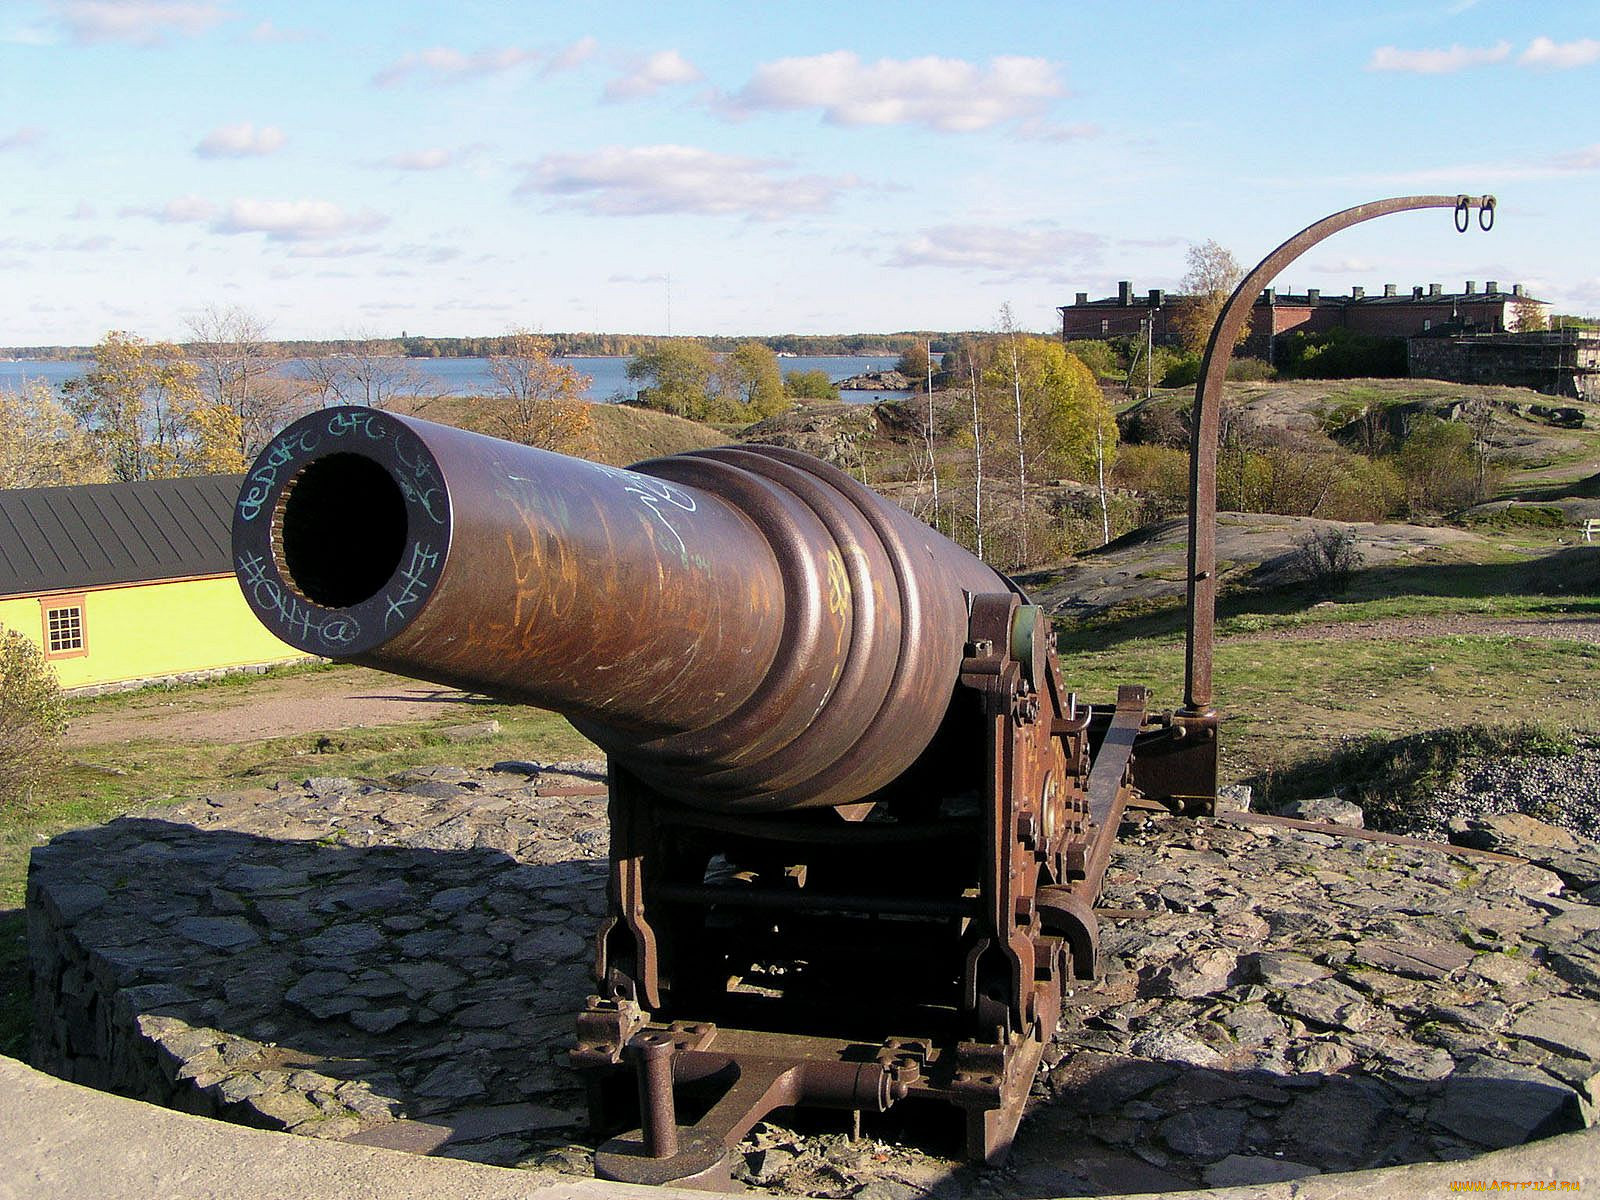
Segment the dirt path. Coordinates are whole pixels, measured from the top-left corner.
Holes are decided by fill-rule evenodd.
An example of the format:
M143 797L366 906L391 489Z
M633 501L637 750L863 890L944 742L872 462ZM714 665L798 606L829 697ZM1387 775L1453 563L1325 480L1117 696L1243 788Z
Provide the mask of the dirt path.
M1537 620L1506 620L1469 616L1437 616L1374 621L1350 621L1237 635L1220 639L1231 642L1377 639L1388 640L1425 637L1480 636L1575 641L1600 644L1600 618L1566 616Z
M106 744L141 738L232 744L319 731L426 720L457 713L463 722L475 720L473 710L482 700L452 689L403 679L374 670L350 667L328 672L253 680L248 683L180 692L151 691L109 701L72 720L65 736L69 745Z
M102 745L147 738L228 744L363 726L376 726L456 716L464 723L478 718L474 710L485 701L459 691L409 680L364 668L349 667L327 672L252 680L247 683L177 692L155 691L111 699L72 720L65 737L69 745ZM1379 639L1457 636L1491 636L1561 640L1600 644L1600 617L1559 616L1541 620L1500 620L1471 616L1437 616L1378 621L1349 621L1239 635L1219 639L1226 642Z

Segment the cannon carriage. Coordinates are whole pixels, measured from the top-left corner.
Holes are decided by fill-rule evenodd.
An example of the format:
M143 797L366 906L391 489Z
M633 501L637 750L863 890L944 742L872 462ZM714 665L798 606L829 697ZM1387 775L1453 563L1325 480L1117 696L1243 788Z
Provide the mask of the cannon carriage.
M249 475L234 519L239 580L254 611L282 639L304 650L560 711L607 752L611 835L609 913L596 937L595 994L580 1015L572 1061L588 1078L596 1127L639 1126L600 1147L596 1171L625 1181L718 1184L737 1140L772 1109L797 1105L870 1112L939 1101L963 1115L968 1157L991 1162L1005 1154L1065 990L1098 974L1094 906L1117 824L1146 752L1164 796L1198 811L1214 796L1214 741L1183 737L1183 726L1151 722L1142 689L1126 688L1107 706L1082 705L1062 682L1047 616L1002 575L836 468L789 449L737 446L673 456L620 470L384 412L338 409L307 416L276 437Z

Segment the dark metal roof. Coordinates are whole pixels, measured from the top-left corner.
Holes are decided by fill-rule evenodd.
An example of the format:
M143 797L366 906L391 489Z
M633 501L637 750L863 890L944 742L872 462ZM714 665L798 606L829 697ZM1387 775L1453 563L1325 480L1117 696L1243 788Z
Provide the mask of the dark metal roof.
M228 475L89 485L0 490L0 596L227 573L231 570L231 516L244 477Z
M1524 301L1541 304L1550 303L1525 294L1519 295L1505 291L1485 292L1430 293L1425 290L1420 297L1409 290L1394 295L1368 294L1360 297L1336 294L1321 294L1314 301L1309 295L1274 291L1274 302L1280 306L1414 306L1508 304ZM1145 309L1151 307L1146 293L1134 293L1126 303L1118 295L1057 307L1058 311L1067 312L1103 307L1130 309ZM1163 300L1166 306L1182 305L1191 298L1179 293L1166 293ZM1257 297L1254 304L1260 307L1267 302L1264 294Z

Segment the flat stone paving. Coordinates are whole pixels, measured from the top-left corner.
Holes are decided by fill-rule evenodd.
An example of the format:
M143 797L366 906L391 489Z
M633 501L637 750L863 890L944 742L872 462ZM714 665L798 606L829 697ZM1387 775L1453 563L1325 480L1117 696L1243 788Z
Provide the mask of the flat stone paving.
M475 1110L463 1137L438 1152L541 1173L589 1171L580 1087L564 1063L574 1015L589 989L590 934L604 906L606 828L599 764L502 764L497 769L430 768L374 782L327 778L186 802L63 836L34 852L27 897L38 1036L34 1062L59 1076L207 1115L323 1138L403 1143L462 1110ZM830 1116L758 1127L746 1144L743 1180L770 1191L879 1200L1100 1194L1267 1181L1405 1162L1454 1159L1592 1124L1600 1066L1600 911L1544 867L1281 828L1132 814L1108 876L1104 982L1071 998L1010 1163L988 1171L959 1166L904 1141L848 1140ZM878 1130L916 1141L917 1127Z

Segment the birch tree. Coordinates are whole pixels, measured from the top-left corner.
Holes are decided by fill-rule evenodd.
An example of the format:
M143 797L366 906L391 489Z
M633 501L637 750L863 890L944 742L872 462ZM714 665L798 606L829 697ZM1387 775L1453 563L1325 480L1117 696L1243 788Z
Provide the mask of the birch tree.
M221 307L212 304L186 321L192 338L187 348L198 370L197 385L210 405L233 413L231 422L216 415L216 424L227 428L236 437L239 456L244 460L253 459L293 415L297 390L290 381L273 376L275 363L268 353L265 321L240 306Z
M1212 239L1203 243L1191 245L1186 253L1187 271L1179 285L1183 295L1172 320L1187 350L1197 356L1204 353L1212 329L1232 292L1244 275L1244 271L1231 252ZM1247 320L1231 350L1242 344L1248 336L1250 324Z

